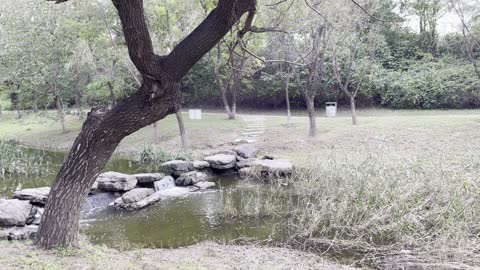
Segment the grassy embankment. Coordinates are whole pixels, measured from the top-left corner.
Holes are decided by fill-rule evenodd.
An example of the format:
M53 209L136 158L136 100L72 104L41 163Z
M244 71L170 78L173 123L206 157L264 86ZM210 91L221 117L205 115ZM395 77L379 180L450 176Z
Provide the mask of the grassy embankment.
M410 266L430 269L473 268L480 265L480 256L477 251L480 243L480 146L480 111L384 112L379 113L368 111L360 114L360 126L353 127L347 114L335 119L318 118L319 136L314 139L307 138L307 118L294 118L295 126L287 129L284 125L286 119L275 117L269 118L265 138L257 144L264 151L295 160L300 169L289 188L272 187L272 193L266 196L255 190L243 194L242 204L236 205L231 203L227 192L224 197L225 213L230 219L240 216L262 217L269 216L283 217L284 222L278 228L288 228L292 244L304 248L350 256L360 260L360 264L384 268Z

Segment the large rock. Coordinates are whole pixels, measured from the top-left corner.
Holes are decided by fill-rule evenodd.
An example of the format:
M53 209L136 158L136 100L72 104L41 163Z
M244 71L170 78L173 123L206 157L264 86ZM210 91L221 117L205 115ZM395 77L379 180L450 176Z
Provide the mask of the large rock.
M174 178L170 176L167 176L165 177L159 181L155 182L154 185L155 192L171 188L176 187Z
M197 170L201 170L206 169L210 167L210 164L206 161L194 161L193 164L194 169Z
M165 176L165 174L161 173L145 173L143 174L137 174L133 175L137 180L138 183L143 184L147 184L154 183L154 182L162 180Z
M108 207L108 205L114 201L118 196L116 196L116 194L108 192L102 192L88 197L85 201L82 207L82 214L83 216L87 216L91 214L102 210Z
M134 189L137 184L137 180L135 176L114 172L105 172L107 173L100 174L96 181L98 182L98 189L100 190L112 192L128 191Z
M19 227L14 227L5 229L1 231L0 232L0 240L7 240L14 241L16 240L20 241L29 240L33 240L36 238L36 234L38 230L38 226L34 225L29 225L31 226Z
M13 199L15 200L5 200L0 203L0 226L25 226L26 222L29 217L32 210L32 206L29 201L24 201Z
M150 198L154 193L154 189L144 188L138 188L130 191L126 193L121 197L117 198L113 203L113 207L128 210L137 210L145 207L159 200L160 199Z
M98 183L96 180L90 189L89 194L89 195L93 195L97 193L98 189Z
M220 154L229 155L237 155L235 151L231 150L214 150L212 151L204 152L204 156L211 156Z
M275 179L288 177L292 175L294 170L294 167L291 161L278 159L280 160L258 160L254 162L252 166L256 174L267 180L271 179Z
M126 204L124 203L122 198L118 198L113 204L114 207L130 211L139 210L146 207L151 205L161 200L161 199L175 197L183 196L187 195L193 191L193 188L181 187L173 187L173 188L162 190L154 193L144 199L134 203Z
M239 156L246 159L253 158L255 157L258 152L258 150L256 146L252 144L243 144L237 146L233 149L237 154Z
M245 179L249 178L252 175L253 171L252 173L252 168L248 167L245 167L238 170L240 178Z
M174 188L168 189L157 192L155 193L157 194L161 197L163 198L176 197L180 197L185 196L191 193L197 189L193 187L176 187Z
M237 158L236 166L239 170L247 167L251 167L256 161L256 159L254 158L249 158L247 159L239 157L240 158Z
M146 188L138 188L127 192L121 197L123 202L123 203L128 204L134 203L142 200L146 198L154 193L154 189Z
M175 181L176 186L189 186L194 185L197 183L207 181L209 177L206 173L203 172L193 171L192 172L184 173L179 176Z
M165 162L160 165L160 171L167 174L172 175L177 178L180 174L188 172L194 170L194 168L192 162L185 161L179 160L175 160L173 161Z
M45 209L43 208L36 208L36 212L34 214L32 218L32 220L31 224L36 225L40 225L41 219L44 213Z
M140 201L130 204L117 205L120 207L130 211L134 210L138 210L144 208L153 204L157 202L162 198L159 192L155 192L146 198Z
M50 191L50 187L41 187L43 188L38 188L26 189L19 191L15 192L13 196L14 199L25 200L29 201L33 204L36 204L45 205L48 199L48 195Z
M203 190L204 189L212 188L216 186L216 183L214 182L208 182L204 181L206 182L200 182L195 184L195 187L197 187Z
M205 157L205 161L209 162L210 166L215 169L221 169L221 170L234 168L235 167L236 159L236 155L219 154L211 156Z

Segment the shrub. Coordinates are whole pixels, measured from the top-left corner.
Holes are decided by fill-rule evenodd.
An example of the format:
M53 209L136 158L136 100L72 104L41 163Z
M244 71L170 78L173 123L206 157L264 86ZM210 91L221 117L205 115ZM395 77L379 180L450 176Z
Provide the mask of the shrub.
M191 160L192 158L190 153L169 153L159 149L155 149L150 146L144 146L142 150L137 153L136 160L141 163L145 165L157 164L172 160Z

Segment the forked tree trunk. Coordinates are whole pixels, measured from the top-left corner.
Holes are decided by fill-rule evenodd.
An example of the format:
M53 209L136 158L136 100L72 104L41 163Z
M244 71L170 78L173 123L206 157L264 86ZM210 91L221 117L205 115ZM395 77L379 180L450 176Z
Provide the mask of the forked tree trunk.
M227 90L228 89L230 88L230 80L225 86L227 89L221 87L221 93L222 101L228 117L228 119L233 119L235 118L229 105L228 100L226 94Z
M186 133L186 131L181 110L178 110L176 113L176 117L178 124L180 133L182 149L184 149L188 148L188 141Z
M217 59L215 65L214 71L215 77L215 81L217 85L218 88L220 89L222 102L226 111L228 119L232 119L232 113L227 97L227 93L229 90L231 86L231 78L229 79L222 86L222 80L220 76L220 68L222 60L221 45L219 44L221 43L217 44Z
M352 121L353 125L357 125L358 121L357 120L356 108L355 101L355 96L351 95L350 98L350 103L351 111Z
M310 97L307 97L306 99L309 121L309 136L312 137L316 137L317 134L316 117L315 109L314 98Z
M61 97L55 95L54 100L56 106L58 119L58 120L60 123L62 128L62 132L67 134L67 130L65 124L65 117L63 107L63 103Z
M237 105L237 94L240 87L244 65L246 60L245 53L243 50L242 53L240 60L240 63L237 68L235 68L234 57L233 53L232 55L231 53L231 61L233 76L232 96L232 117L229 118L233 120L236 119Z
M168 56L160 57L153 52L153 47L144 16L143 0L116 0L112 2L118 11L130 56L133 62L143 76L143 84L136 92L110 110L95 109L90 112L82 128L53 183L46 208L38 231L36 244L42 248L67 247L77 247L79 238L79 220L81 208L92 185L122 139L140 129L156 122L170 114L178 111L181 99L180 88L181 80L196 62L216 44L246 12L253 12L257 3L253 0L220 0L217 6L203 22L194 31L175 47ZM64 2L67 0L57 0L57 2Z

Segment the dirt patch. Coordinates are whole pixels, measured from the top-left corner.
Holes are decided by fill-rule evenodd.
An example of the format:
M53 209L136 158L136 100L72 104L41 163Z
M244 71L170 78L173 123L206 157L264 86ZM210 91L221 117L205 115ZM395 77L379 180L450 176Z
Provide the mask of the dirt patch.
M29 244L19 243L0 242L1 253L0 258L1 270L28 269L63 269L67 270L86 269L113 269L117 270L124 269L174 269L249 270L257 269L274 270L288 270L329 269L333 270L342 269L354 269L350 267L330 262L314 254L282 248L274 248L249 245L244 246L228 245L207 242L189 247L177 249L145 249L133 251L123 252L98 246L86 245L79 251L42 251Z

